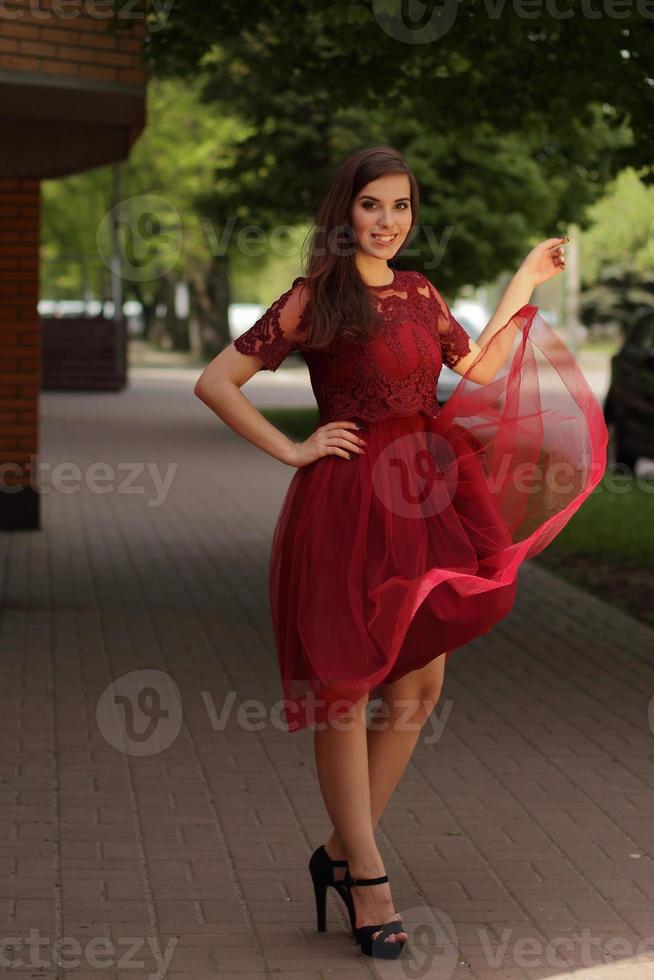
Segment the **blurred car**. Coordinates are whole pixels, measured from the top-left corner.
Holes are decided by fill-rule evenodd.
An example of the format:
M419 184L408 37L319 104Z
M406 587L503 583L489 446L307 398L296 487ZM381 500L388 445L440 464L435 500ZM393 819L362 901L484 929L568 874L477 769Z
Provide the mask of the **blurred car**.
M471 301L463 302L452 307L452 314L472 339L476 341L490 319L480 304ZM462 376L443 364L437 383L437 397L439 404L443 404L450 397L461 380Z
M265 311L266 307L260 304L252 303L230 303L228 310L228 327L232 341L236 339L256 322Z
M604 402L603 411L609 434L609 443L607 449L607 462L610 467L620 463L634 470L639 457L654 458L654 307L645 307L636 311L630 323L621 348L611 357L611 374L609 387Z

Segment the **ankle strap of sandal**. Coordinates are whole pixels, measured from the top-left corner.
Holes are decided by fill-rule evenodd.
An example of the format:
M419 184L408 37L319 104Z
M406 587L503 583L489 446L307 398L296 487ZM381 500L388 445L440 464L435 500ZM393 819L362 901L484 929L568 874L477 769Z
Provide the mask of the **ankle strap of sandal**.
M353 879L348 871L345 877L346 884L353 886L370 885L382 884L388 882L388 874L373 878L365 878Z

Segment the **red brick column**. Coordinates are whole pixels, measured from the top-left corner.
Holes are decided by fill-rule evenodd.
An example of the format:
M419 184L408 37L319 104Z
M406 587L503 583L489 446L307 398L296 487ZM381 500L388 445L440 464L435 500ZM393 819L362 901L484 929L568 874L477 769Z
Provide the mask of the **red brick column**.
M3 0L0 12L0 262L0 528L40 528L37 448L38 440L38 401L42 383L42 351L38 315L39 271L40 179L54 179L125 159L145 124L146 67L142 49L146 33L146 4L141 0L121 6L104 1L79 4L41 0L37 5L23 0Z
M40 183L37 179L0 178L0 529L27 529L40 527L39 501L37 480L31 476L38 447L38 402L40 387L40 332L37 308L39 287Z

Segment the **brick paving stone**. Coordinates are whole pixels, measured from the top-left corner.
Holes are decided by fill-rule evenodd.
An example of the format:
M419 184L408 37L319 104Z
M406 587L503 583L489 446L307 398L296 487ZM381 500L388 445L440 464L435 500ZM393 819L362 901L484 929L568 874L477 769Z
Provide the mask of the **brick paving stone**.
M371 980L379 975L351 941L342 902L330 894L327 933L318 935L307 858L330 830L316 778L311 732L286 733L273 712L281 697L267 598L267 562L273 525L293 471L240 439L193 397L193 373L165 376L141 373L119 394L42 393L42 463L73 462L87 477L98 460L115 466L109 493L96 493L88 482L70 494L52 488L42 496L43 531L0 534L0 829L0 936L23 940L33 928L51 943L60 937L86 944L109 939L118 955L128 938L140 940L148 969L171 951L167 980L269 980ZM647 716L654 685L654 631L530 563L521 568L517 606L492 632L459 649L449 661L443 696L420 736L413 759L379 824L378 837L399 910L424 922L437 913L453 922L459 958L450 975L455 980L508 980L565 975L567 968L519 961L515 943L573 943L568 962L583 967L581 939L585 930L604 949L613 939L632 951L654 934L654 854L652 738ZM98 708L129 672L157 670L178 685L180 705L155 685L163 706L173 707L170 742L145 754L113 744ZM118 956L108 969L42 970L39 977L152 979L146 969L121 969ZM246 391L260 405L292 383L279 378L255 378ZM614 956L632 978L651 976L653 966L626 953ZM171 465L171 484L158 500L153 474ZM142 467L129 488L119 485L134 462ZM135 710L133 731L149 719ZM612 967L608 958L597 968L603 978ZM501 967L492 958L505 949Z

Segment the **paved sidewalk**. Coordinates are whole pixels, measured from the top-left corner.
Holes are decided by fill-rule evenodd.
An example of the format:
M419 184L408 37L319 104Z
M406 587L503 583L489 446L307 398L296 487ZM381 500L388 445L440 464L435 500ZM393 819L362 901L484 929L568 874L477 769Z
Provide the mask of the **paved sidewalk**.
M123 394L42 394L42 463L75 463L88 483L94 462L115 467L95 474L110 492L76 487L70 470L62 493L44 473L43 530L0 536L2 711L2 946L6 972L32 978L128 978L302 980L410 977L510 980L529 977L638 978L654 977L654 737L647 713L654 688L653 631L531 565L522 568L518 604L501 625L449 658L444 694L378 830L396 904L415 933L415 960L407 969L362 957L352 943L338 899L329 898L328 931L318 935L307 860L330 829L316 781L311 732L285 733L271 712L281 697L267 605L266 570L273 523L293 471L240 439L193 396L191 384L140 376ZM140 669L165 673L144 675L139 704L128 675ZM238 718L249 698L263 707ZM168 492L155 487L173 465ZM649 936L648 963L638 947Z
M311 386L308 368L300 355L291 354L273 375L263 371L256 374L249 383L249 396L261 393L265 396L265 405L278 405L315 406L315 400ZM581 350L575 357L592 391L602 403L610 382L610 360L608 355L598 352ZM137 365L131 368L130 375L133 380L175 380L192 384L202 369L182 365L159 366L150 363L142 364L137 358ZM173 359L174 355L167 351L163 357ZM163 356L158 352L155 357Z

